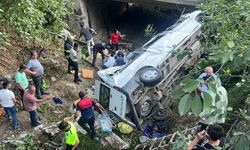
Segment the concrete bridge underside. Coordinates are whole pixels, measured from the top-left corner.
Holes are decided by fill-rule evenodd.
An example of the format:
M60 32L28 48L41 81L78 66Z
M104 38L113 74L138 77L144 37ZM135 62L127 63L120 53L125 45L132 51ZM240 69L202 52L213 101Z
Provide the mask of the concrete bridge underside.
M196 6L200 4L200 3L204 1L205 0L112 0L115 1L126 2L133 3L148 4L153 5L151 4L158 6L166 4L165 5L168 3L169 4L176 4L183 5L192 6Z

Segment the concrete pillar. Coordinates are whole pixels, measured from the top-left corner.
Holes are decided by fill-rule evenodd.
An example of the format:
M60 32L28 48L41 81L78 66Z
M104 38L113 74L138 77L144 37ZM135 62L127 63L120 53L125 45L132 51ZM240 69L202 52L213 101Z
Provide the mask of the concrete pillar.
M90 27L95 29L98 33L98 35L93 39L97 42L99 42L104 40L106 39L101 39L101 37L107 37L107 35L106 28L107 28L105 20L106 22L107 18L107 8L109 1L110 0L85 0L87 8L88 17L89 21L89 25Z
M80 7L82 14L81 21L84 22L85 25L89 27L89 25L88 12L86 4L86 0L80 0L79 4L80 2Z

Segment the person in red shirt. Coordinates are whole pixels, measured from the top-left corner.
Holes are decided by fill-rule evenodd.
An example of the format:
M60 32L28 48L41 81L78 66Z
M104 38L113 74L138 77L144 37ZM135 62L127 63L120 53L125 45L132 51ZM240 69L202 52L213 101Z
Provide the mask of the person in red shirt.
M118 47L119 38L122 38L123 40L124 35L120 35L122 34L117 30L115 29L113 33L111 34L110 39L111 48L114 50L115 48L116 52L119 48Z

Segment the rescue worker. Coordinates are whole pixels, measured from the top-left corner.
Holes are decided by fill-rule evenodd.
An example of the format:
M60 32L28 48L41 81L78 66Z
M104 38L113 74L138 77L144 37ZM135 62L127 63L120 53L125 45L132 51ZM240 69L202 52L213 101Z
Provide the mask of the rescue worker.
M66 141L65 142L66 146L65 150L77 150L77 148L80 142L78 138L77 131L77 130L73 122L72 123L69 119L65 118L58 126L59 129L65 132Z
M70 53L71 48L72 50L73 44L73 37L72 36L68 36L67 40L64 42L64 53L66 60L67 58L68 64L68 71L66 72L71 73L71 69L70 68L71 64Z
M102 61L103 61L105 57L104 52L104 51L107 47L105 43L98 43L94 45L93 48L93 54L92 67L96 67L95 66L97 55L99 53L100 53L102 57Z
M70 50L70 64L73 68L75 72L74 75L74 81L76 84L80 84L78 83L83 81L79 78L78 71L79 73L78 61L81 57L81 55L79 55L79 48L77 43L74 43L73 49L72 47Z
M86 44L87 44L87 48L89 56L91 56L91 46L94 46L95 43L94 42L92 33L97 34L95 30L86 26L85 25L83 21L80 25L81 27L80 36L79 34L79 39L83 36L84 36Z
M95 118L94 111L92 107L95 106L99 108L99 109L103 109L103 107L98 103L97 103L90 98L85 96L85 93L82 91L80 91L79 94L79 96L81 100L77 103L77 107L76 110L77 110L75 114L75 119L76 117L77 119L81 112L81 116L79 120L78 119L78 124L86 131L91 138L92 139L94 139L98 141L99 139L96 135L94 124L95 122ZM88 127L84 124L88 123L89 127Z

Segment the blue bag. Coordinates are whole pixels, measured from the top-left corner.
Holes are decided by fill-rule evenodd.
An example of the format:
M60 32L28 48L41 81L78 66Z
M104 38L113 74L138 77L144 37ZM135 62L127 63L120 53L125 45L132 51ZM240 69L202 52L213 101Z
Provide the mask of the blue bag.
M63 104L62 100L60 98L54 97L53 98L53 102L56 104Z

